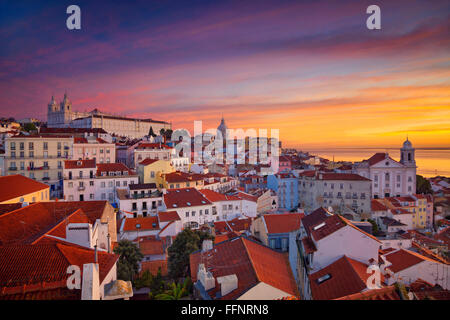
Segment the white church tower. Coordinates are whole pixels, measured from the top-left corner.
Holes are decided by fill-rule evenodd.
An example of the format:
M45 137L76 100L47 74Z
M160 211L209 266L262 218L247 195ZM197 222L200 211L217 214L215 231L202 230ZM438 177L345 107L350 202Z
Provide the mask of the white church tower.
M403 143L403 147L400 150L401 154L401 158L400 163L401 163L406 166L411 167L416 167L415 156L415 148L412 147L412 144L407 137L406 141Z

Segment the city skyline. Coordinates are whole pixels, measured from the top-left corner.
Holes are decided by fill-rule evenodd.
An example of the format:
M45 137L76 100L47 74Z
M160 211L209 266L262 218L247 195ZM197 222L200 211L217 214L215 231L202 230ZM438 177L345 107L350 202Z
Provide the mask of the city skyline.
M295 1L249 3L196 1L189 4L172 1L162 3L136 2L134 6L78 1L82 14L82 29L70 32L65 26L67 4L49 1L45 3L22 4L4 3L0 14L0 37L6 45L0 51L0 106L3 116L46 118L47 105L52 95L59 101L67 90L75 111L98 109L113 113L172 122L174 128L185 127L192 131L194 120L202 120L205 128L216 128L223 113L229 128L279 129L283 146L304 148L339 147L397 147L408 135L416 148L450 147L449 44L448 4L444 1L417 1L379 2L382 14L382 30L368 30L365 25L367 1L349 1L344 4L318 1L312 4Z

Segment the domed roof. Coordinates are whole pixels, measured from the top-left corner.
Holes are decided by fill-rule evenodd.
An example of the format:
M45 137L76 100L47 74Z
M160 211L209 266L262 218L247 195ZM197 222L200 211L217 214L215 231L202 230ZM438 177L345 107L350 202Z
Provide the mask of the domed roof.
M407 138L405 142L403 144L403 148L412 148L412 145L408 138Z

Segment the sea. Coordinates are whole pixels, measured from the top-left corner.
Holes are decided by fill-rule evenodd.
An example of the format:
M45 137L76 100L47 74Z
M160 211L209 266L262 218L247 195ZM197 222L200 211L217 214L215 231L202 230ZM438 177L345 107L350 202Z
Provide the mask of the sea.
M441 148L437 149L429 148L416 148L415 154L417 169L417 174L427 177L442 176L450 177L450 148ZM301 150L304 152L309 152L310 154L319 156L330 160L339 161L352 161L350 162L361 161L369 158L374 154L380 152L385 152L389 153L390 157L398 161L400 160L400 150L393 148L363 148L331 148L329 149L315 149Z

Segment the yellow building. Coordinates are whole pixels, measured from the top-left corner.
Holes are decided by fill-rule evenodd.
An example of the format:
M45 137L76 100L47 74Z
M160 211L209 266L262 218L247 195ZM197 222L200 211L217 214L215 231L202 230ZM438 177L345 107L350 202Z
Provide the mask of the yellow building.
M50 187L45 184L26 177L22 175L16 174L17 175L12 175L0 177L0 204L6 204L22 202L28 202L28 203L40 201L49 201L49 191Z
M186 173L176 171L178 172L166 173L161 175L161 179L158 185L163 187L167 189L190 188L203 189L204 185L204 176L200 174Z
M138 168L139 182L142 183L155 183L159 189L164 187L164 182L162 176L163 174L175 172L175 170L168 160L146 159L138 164Z
M35 135L27 136L17 135L6 139L5 162L5 175L20 174L44 183L50 186L50 197L62 197L63 161L72 157L73 137L67 136L45 136Z
M398 209L400 208L409 212L412 213L412 227L415 229L421 229L427 227L427 198L419 195L414 195L410 196L400 197L395 197L385 198L384 204L391 209Z

